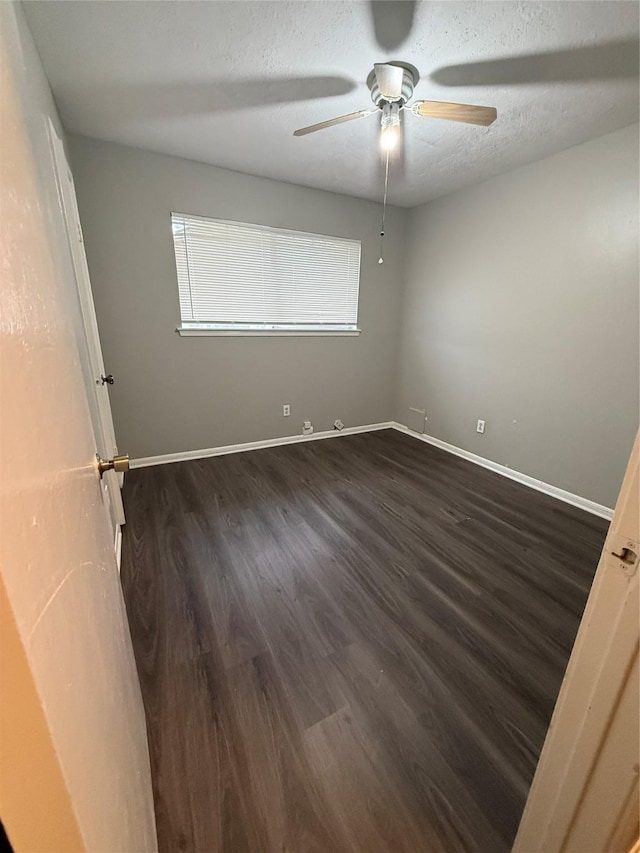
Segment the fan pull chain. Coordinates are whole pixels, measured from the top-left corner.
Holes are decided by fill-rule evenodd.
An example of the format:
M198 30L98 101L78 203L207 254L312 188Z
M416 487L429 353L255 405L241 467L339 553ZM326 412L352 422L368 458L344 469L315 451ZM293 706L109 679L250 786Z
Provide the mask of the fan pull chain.
M387 149L386 154L385 174L383 204L382 217L380 236L380 254L378 264L384 264L383 254L383 250L385 231L385 221L387 197L389 166L389 157L390 153Z

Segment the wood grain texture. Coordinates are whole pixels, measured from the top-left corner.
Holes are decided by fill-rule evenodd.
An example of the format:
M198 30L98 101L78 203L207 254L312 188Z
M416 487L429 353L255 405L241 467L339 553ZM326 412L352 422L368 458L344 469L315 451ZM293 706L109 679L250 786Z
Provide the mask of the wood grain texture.
M127 474L125 501L128 520L123 539L122 578L147 715L160 850L237 853L383 853L497 852L510 850L606 532L606 522L398 432L391 430L136 470Z
M431 101L420 101L413 104L413 109L418 116L467 123L483 126L489 126L497 119L497 108L447 102Z

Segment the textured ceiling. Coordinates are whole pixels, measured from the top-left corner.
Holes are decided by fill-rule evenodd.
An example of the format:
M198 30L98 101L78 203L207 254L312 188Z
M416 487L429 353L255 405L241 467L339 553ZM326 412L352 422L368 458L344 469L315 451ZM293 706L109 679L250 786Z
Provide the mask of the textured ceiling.
M389 3L268 0L220 2L64 2L27 2L23 4L66 128L72 132L193 159L248 173L373 199L380 199L382 174L377 115L300 138L291 136L296 128L371 106L365 79L374 62L396 59L413 63L422 75L413 97L497 106L499 119L489 128L406 116L404 155L391 163L390 201L407 207L415 205L631 123L638 121L638 4L634 2L447 2Z

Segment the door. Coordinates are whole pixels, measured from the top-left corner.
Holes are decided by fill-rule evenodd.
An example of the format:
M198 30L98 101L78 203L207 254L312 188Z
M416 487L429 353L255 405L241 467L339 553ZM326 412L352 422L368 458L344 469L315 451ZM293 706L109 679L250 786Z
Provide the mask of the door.
M627 853L639 835L638 763L640 755L639 734L640 709L638 677L639 603L638 559L640 538L639 473L640 435L636 440L609 531L517 835L512 853Z
M80 313L53 167L47 120L56 120L54 103L19 3L0 3L0 258L3 278L0 290L0 676L0 815L15 852L134 851L138 853L157 853L144 710L113 547L111 518L106 511L96 459L96 443L83 374L84 353L79 351Z
M96 437L97 453L105 461L118 455L108 389L114 380L105 370L88 270L73 178L64 147L49 119L48 130L61 214L66 228L70 258L74 274L81 314L83 334L79 349L86 359L83 365L83 373L92 421ZM110 515L114 536L114 545L119 561L120 541L120 526L126 522L121 494L122 475L111 469L102 476L102 497Z

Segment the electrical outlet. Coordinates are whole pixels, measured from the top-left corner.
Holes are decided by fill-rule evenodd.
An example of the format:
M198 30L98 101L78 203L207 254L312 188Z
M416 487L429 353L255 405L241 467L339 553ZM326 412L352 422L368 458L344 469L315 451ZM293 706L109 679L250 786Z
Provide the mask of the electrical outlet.
M284 404L282 408L283 408L283 416L287 417L290 416L290 405L288 404Z
M483 434L485 430L485 420L479 419L478 419L477 423L477 427L476 429L477 433Z

